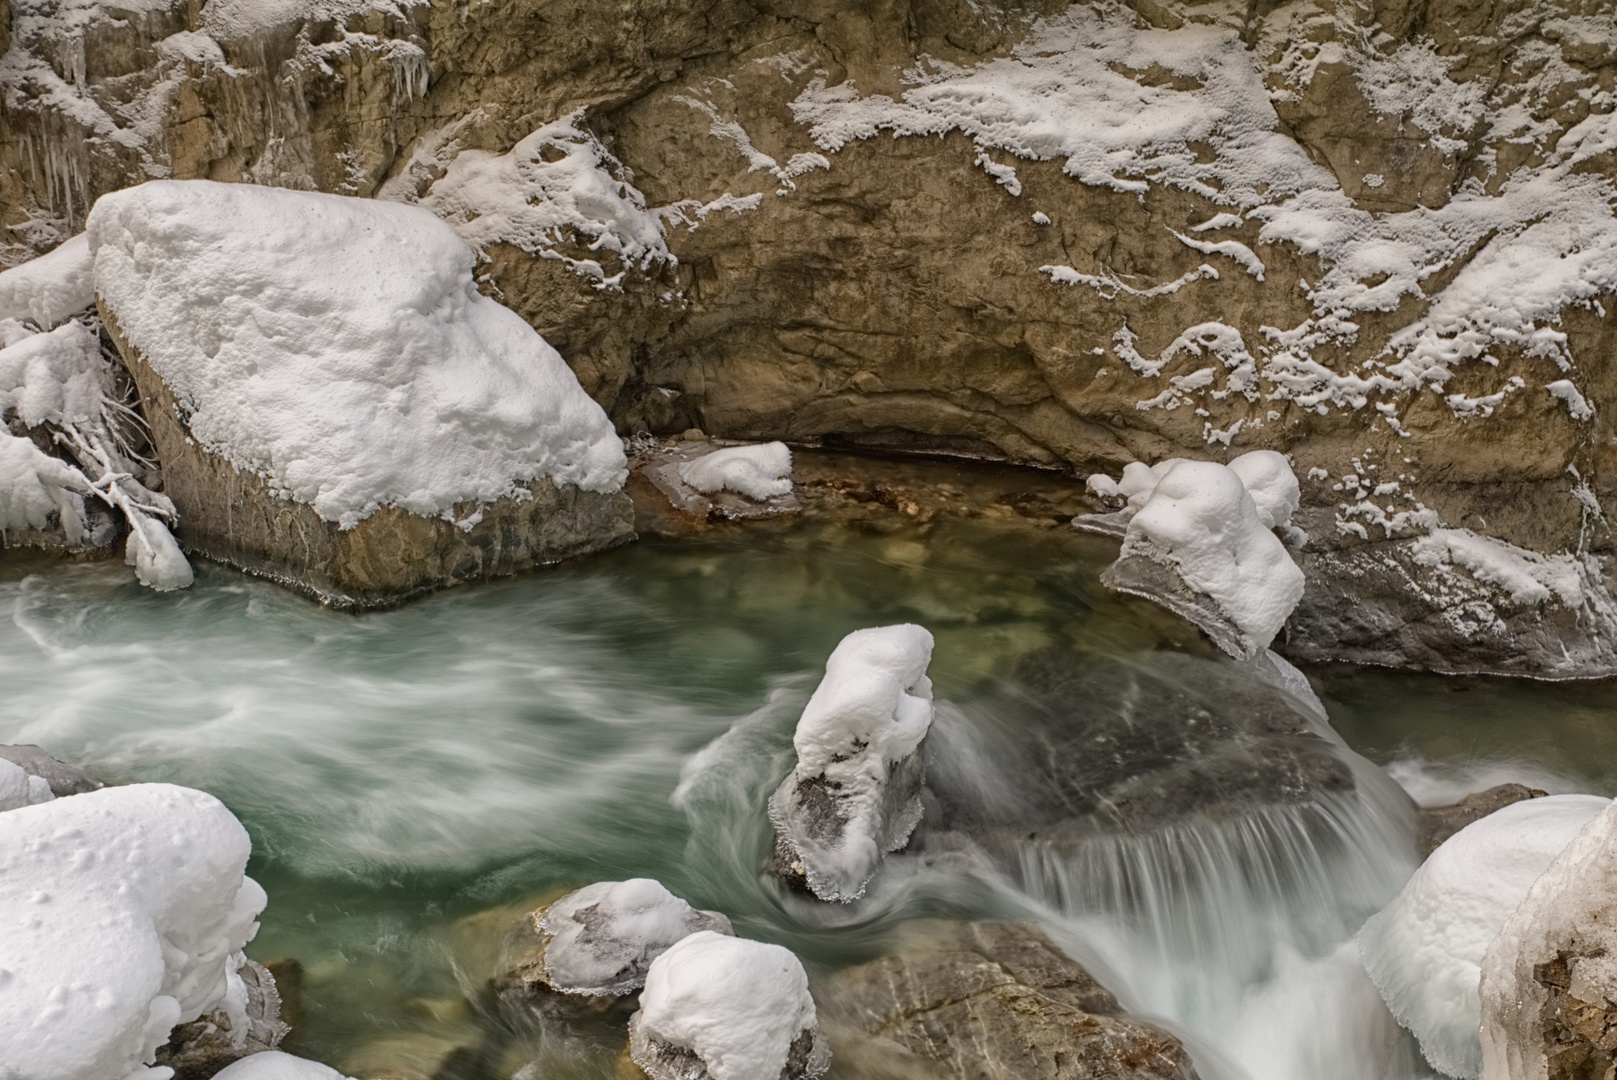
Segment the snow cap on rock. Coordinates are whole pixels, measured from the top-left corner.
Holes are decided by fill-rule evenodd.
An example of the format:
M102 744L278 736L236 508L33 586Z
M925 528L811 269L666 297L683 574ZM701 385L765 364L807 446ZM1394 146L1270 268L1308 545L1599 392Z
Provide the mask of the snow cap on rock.
M816 1041L817 1015L802 964L792 952L780 946L700 931L683 939L652 962L640 1000L640 1009L631 1020L631 1057L655 1077L662 1075L655 1067L655 1043L686 1050L700 1058L713 1080L778 1080L788 1063L792 1046L807 1031ZM811 1055L804 1077L819 1076L829 1060L823 1052Z
M1269 645L1303 594L1304 575L1266 523L1240 475L1231 468L1211 462L1177 461L1164 471L1153 486L1131 496L1131 506L1142 500L1128 524L1122 551L1170 561L1186 585L1211 598L1240 631L1249 656L1258 654ZM1265 496L1271 515L1285 504L1279 483L1266 480ZM1135 478L1125 471L1125 487Z
M104 789L0 813L0 909L12 913L0 926L0 1075L24 1075L33 1080L106 1080L140 1075L172 1028L228 1002L229 982L266 900L263 890L243 873L251 847L244 828L218 800L202 792L166 784L139 784Z
M252 1054L237 1061L215 1074L214 1080L349 1080L343 1074L325 1065L279 1051L272 1050Z
M731 490L757 501L789 494L792 490L790 449L782 442L772 442L764 444L732 447L717 450L679 465L678 471L680 479L699 492L710 494L723 490Z
M91 277L91 256L86 234L78 234L46 254L0 273L0 320L11 319L32 322L43 329L51 328L93 305L96 299Z
M543 956L547 981L555 990L586 995L618 995L631 993L644 984L648 965L676 942L696 931L714 931L727 935L733 933L729 919L721 913L695 909L653 879L640 878L617 882L599 882L570 893L551 904L539 919L539 928L551 937Z
M1367 971L1396 1019L1416 1036L1428 1061L1438 1070L1460 1080L1476 1080L1481 1070L1479 979L1486 950L1543 872L1610 800L1587 795L1560 795L1527 800L1509 805L1468 825L1438 847L1390 904L1367 921L1357 937Z
M840 642L827 661L826 674L805 707L793 738L798 757L797 776L804 780L820 774L840 758L868 753L879 763L894 763L913 752L929 729L933 713L931 681L926 676L934 641L928 630L912 623L854 631Z

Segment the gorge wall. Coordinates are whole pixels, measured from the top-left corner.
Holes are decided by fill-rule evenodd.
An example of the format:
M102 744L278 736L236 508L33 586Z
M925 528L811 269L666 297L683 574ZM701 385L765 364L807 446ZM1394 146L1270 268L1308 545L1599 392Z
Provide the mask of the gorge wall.
M1310 593L1291 628L1296 655L1546 675L1617 671L1617 614L1600 579L1611 539L1600 507L1617 491L1617 369L1607 295L1616 283L1617 14L1597 0L1145 0L1069 4L1054 0L644 0L608 5L561 0L11 0L0 36L0 266L18 262L74 233L98 195L157 176L243 181L418 202L440 214L485 256L482 283L554 344L624 433L682 431L983 455L1086 473L1179 455L1219 460L1258 447L1289 453L1303 485ZM1462 530L1502 542L1478 553Z

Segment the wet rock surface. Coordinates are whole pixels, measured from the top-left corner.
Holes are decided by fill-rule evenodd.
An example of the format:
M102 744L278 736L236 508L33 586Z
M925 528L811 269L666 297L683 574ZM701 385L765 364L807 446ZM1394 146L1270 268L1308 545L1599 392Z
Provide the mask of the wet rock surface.
M957 923L929 922L911 926L909 943L888 956L836 974L819 987L823 1021L839 1058L855 1064L861 1075L885 1079L930 1077L993 1080L1140 1080L1157 1077L1190 1080L1198 1074L1185 1048L1169 1033L1124 1016L1116 999L1078 964L1064 956L1034 924L994 922Z
M192 439L172 391L115 330L121 355L136 384L163 468L165 491L179 511L178 541L190 552L284 584L335 608L354 609L385 607L438 588L521 572L622 544L634 539L632 502L623 492L596 493L542 478L527 484L531 498L504 497L489 505L456 507L466 515L481 509L482 519L468 531L440 518L428 518L394 507L383 507L347 531L320 517L310 505L278 497L258 475L242 472Z

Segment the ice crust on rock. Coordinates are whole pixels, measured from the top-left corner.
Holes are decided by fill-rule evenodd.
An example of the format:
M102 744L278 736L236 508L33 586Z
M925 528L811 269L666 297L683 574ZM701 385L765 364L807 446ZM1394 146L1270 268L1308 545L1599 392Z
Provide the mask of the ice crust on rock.
M247 833L224 805L207 793L166 784L139 784L104 789L0 813L0 909L11 914L0 926L0 1075L28 1076L31 1080L130 1080L167 1075L144 1067L175 1026L222 1005L229 1008L231 976L242 961L240 950L257 930L256 917L265 905L265 892L243 873L251 849Z
M1295 505L1297 485L1288 465L1265 458L1241 468L1253 477L1265 506L1262 512L1235 467L1196 461L1172 461L1159 475L1153 470L1126 470L1122 486L1135 510L1128 523L1120 557L1136 555L1171 563L1187 586L1211 598L1239 630L1249 657L1265 651L1303 594L1304 576L1268 523L1286 524ZM1147 473L1156 480L1149 487Z
M0 319L27 320L42 329L52 328L94 304L95 296L91 276L92 263L87 236L81 233L64 242L46 254L0 273Z
M264 478L279 495L311 505L320 517L348 529L386 504L426 516L452 516L455 503L523 496L522 482L544 477L595 492L616 492L627 477L623 448L603 410L586 395L559 355L515 313L478 293L473 280L474 254L450 227L420 207L307 192L204 181L157 181L105 195L87 220L97 293L127 340L188 410L189 431L205 448Z
M796 849L808 887L821 899L847 902L859 898L887 852L903 847L920 818L920 766L914 758L933 720L932 684L926 674L933 646L932 634L914 623L858 630L844 637L827 661L825 675L804 709L793 737L798 763L770 800L770 816L779 836Z
M1370 976L1398 1022L1415 1034L1428 1061L1439 1071L1462 1080L1476 1080L1482 1070L1479 983L1485 952L1542 874L1590 821L1610 806L1610 800L1588 795L1559 795L1522 801L1505 807L1465 827L1438 847L1390 904L1368 920L1358 935L1360 953Z
M570 893L551 904L539 919L539 928L550 937L543 956L547 981L555 990L584 995L624 995L644 985L648 966L674 943L697 931L712 931L727 935L733 933L729 919L721 913L697 910L653 879L640 878L617 882L599 882Z
M705 494L712 494L722 490L734 491L756 501L787 495L792 491L790 450L783 442L722 448L682 464L677 468L680 479L695 490Z
M243 1058L215 1074L215 1080L350 1080L336 1070L325 1065L276 1050L271 1050L253 1054Z
M1547 1025L1558 1005L1571 1005L1572 1026L1603 1032L1617 997L1617 849L1617 802L1611 803L1587 824L1538 877L1484 954L1480 979L1482 1080L1544 1080L1549 1074ZM1555 980L1543 978L1537 968L1560 961L1566 978L1559 1003L1551 1003ZM1565 1037L1558 1048L1574 1063L1577 1059L1577 1040ZM1586 1006L1595 1016L1576 1016Z
M777 1080L788 1066L794 1044L806 1036L814 1043L798 1076L812 1078L821 1075L829 1064L829 1053L819 1045L816 1011L803 967L797 957L784 947L702 931L684 938L651 963L638 1010L630 1020L631 1057L656 1080L703 1075L660 1068L662 1046L691 1052L701 1061L712 1080Z

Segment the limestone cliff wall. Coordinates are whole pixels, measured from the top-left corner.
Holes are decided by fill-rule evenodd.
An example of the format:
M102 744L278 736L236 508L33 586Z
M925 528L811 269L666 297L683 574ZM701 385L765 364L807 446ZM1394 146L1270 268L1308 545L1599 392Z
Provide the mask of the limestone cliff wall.
M12 263L72 232L97 194L153 176L210 177L419 201L446 217L487 256L485 284L553 342L623 429L831 441L990 455L1084 471L1176 455L1218 459L1260 446L1291 453L1303 482L1316 563L1371 560L1384 577L1416 565L1407 542L1441 522L1538 552L1603 557L1611 542L1600 508L1617 492L1617 372L1609 296L1616 283L1617 14L1598 0L1143 0L1070 4L1057 0L642 0L609 6L572 0L318 0L270 5L231 0L10 0L10 49L0 61L0 257ZM1504 615L1534 604L1466 571ZM1469 624L1433 598L1430 614L1463 638ZM1593 602L1563 605L1573 626L1602 620Z

